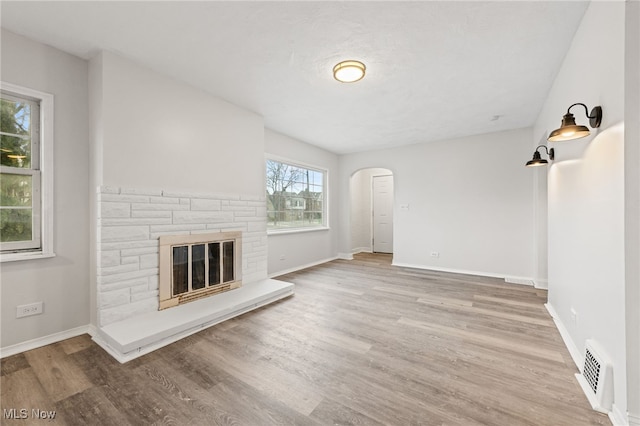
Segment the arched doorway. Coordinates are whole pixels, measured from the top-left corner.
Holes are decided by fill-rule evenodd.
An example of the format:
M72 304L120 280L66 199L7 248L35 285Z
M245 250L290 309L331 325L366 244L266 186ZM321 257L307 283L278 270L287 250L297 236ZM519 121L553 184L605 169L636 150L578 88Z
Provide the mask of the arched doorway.
M370 252L393 253L393 174L390 170L383 168L368 168L359 170L352 175L350 181L350 201L351 249L352 253Z

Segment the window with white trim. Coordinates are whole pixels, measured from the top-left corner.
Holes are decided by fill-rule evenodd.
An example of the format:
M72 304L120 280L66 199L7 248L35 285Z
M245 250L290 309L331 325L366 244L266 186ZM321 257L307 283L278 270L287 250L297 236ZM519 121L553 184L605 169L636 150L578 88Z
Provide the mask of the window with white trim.
M16 260L39 256L52 254L50 205L51 199L51 167L44 167L45 162L51 163L52 146L43 146L52 143L52 132L51 117L45 117L45 114L52 114L53 96L6 83L1 83L0 98L0 252L3 260Z
M267 158L266 164L267 227L269 231L297 230L315 228L325 228L327 223L326 204L326 171L318 168L314 168Z

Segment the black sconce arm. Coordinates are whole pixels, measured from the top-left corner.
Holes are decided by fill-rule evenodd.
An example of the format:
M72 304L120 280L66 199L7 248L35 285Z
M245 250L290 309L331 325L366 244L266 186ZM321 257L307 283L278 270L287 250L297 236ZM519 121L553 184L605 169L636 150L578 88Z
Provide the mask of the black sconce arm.
M582 103L573 103L567 110L567 115L571 114L570 111L571 108L578 105L584 107L586 116L589 120L590 126L593 128L597 128L600 126L602 118L602 108L599 106L594 107L589 114L588 107Z
M555 152L553 147L549 150L546 145L539 145L536 149L536 153L540 148L544 148L546 152L548 157L550 160L554 160L555 156ZM581 105L583 105L582 103Z

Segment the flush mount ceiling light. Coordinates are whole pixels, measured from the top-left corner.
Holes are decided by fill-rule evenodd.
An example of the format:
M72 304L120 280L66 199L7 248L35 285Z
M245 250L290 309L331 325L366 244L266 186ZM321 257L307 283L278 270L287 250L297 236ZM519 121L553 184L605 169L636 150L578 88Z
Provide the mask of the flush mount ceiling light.
M548 162L546 159L542 159L539 150L540 148L544 148L547 153L549 160L554 160L555 153L552 147L549 151L545 145L539 145L534 152L532 160L528 161L526 164L527 167L531 167L544 166L548 164Z
M350 83L355 82L361 80L365 76L366 66L361 62L353 60L346 60L348 61L343 61L335 65L333 69L333 75L335 79L341 82L346 83Z
M572 140L588 136L590 133L588 127L581 125L576 125L574 115L570 113L570 109L575 106L579 105L584 107L587 118L589 118L589 123L592 128L597 128L600 126L602 118L602 108L599 106L594 107L589 116L587 105L580 103L575 103L568 108L566 113L563 117L561 127L551 132L547 140L554 142L559 141L565 141Z

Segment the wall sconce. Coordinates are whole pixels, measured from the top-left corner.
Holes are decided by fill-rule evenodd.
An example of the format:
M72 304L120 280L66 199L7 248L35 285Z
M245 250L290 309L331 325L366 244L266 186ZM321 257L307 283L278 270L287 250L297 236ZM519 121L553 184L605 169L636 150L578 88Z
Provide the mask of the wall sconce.
M602 108L599 106L594 107L589 116L587 106L582 103L575 103L568 108L567 112L563 117L561 127L551 132L548 138L551 142L572 140L588 136L590 133L588 127L581 125L576 125L574 115L570 113L570 109L575 106L580 105L584 107L587 118L589 118L589 123L592 128L597 128L600 126L602 118Z
M545 145L539 145L534 152L532 160L528 161L526 164L527 167L531 167L544 166L548 164L548 162L546 159L542 159L539 150L540 148L544 148L547 153L549 160L554 160L555 154L553 147L549 150Z

